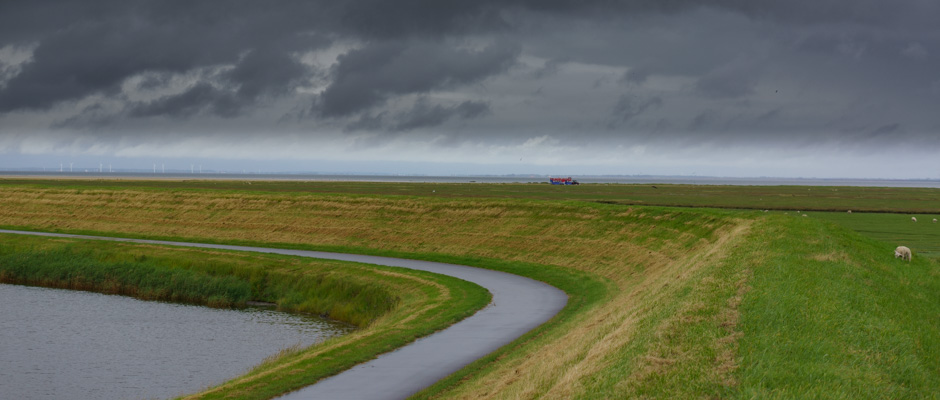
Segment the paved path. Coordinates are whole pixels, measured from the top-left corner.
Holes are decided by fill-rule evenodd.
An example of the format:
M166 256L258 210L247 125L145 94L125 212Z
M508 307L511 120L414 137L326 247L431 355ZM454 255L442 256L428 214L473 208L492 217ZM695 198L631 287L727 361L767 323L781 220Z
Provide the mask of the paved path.
M415 393L519 337L550 319L566 305L567 297L561 290L531 279L502 272L450 264L372 256L310 251L224 245L101 237L77 235L1 230L0 233L9 233L193 247L272 253L400 267L433 272L452 276L478 284L491 292L493 301L475 314L443 330L339 374L282 397L289 400L306 399L403 399Z

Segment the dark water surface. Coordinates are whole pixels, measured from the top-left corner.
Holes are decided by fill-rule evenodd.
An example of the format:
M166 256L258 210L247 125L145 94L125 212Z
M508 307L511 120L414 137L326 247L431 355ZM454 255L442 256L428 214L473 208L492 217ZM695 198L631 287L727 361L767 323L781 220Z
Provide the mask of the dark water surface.
M319 318L288 314L265 309L223 310L187 305L141 301L125 297L74 291L0 284L0 399L140 399L167 398L194 392L238 376L280 350L297 344L308 345L351 331L350 327Z

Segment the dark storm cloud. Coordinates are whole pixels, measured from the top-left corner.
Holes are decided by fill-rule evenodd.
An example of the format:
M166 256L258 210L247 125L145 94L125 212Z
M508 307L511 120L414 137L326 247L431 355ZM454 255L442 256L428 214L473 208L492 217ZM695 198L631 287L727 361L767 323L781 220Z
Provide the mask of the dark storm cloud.
M484 102L466 101L453 105L432 104L427 98L422 97L417 100L409 110L394 115L386 111L376 114L364 113L345 126L344 130L348 132L355 131L371 131L388 130L394 132L399 132L439 126L451 120L466 120L481 117L491 112L489 104Z
M345 1L336 10L341 29L359 36L372 39L396 38L415 35L437 36L457 32L474 32L505 27L505 23L498 12L499 8L494 6L495 1L450 1L416 0L390 1L380 0Z
M406 131L421 128L438 126L453 118L466 119L471 119L484 115L490 111L489 104L482 102L466 101L454 106L450 107L439 105L430 105L427 101L422 99L416 103L414 107L409 111L399 116L399 121L394 125L393 130L398 131Z
M289 52L318 48L328 43L321 37L313 35L302 36L303 28L317 20L317 8L298 2L284 2L279 8L253 2L188 2L103 1L99 2L80 2L83 8L75 9L74 2L24 2L7 6L0 12L4 43L37 44L31 59L0 93L0 112L27 109L47 109L61 102L77 100L93 94L114 92L126 78L143 73L184 73L197 68L228 64L236 65L230 76L232 83L240 87L238 94L250 100L261 94L284 92L284 83L299 76L296 62L284 61ZM37 24L6 36L9 25L20 26L27 17ZM191 92L206 92L205 88L193 88ZM213 96L190 96L209 100Z
M376 43L340 56L332 74L332 82L318 99L314 109L321 115L327 117L344 117L380 105L393 96L427 92L432 90L459 86L477 82L492 75L503 72L515 62L520 50L515 44L495 43L480 50L455 48L453 44L433 41L409 42L392 41Z
M532 75L536 78L541 78L549 76L556 74L561 66L569 60L565 59L556 59L558 58L548 60L544 63L543 67L534 71Z
M346 124L344 128L344 132L367 131L377 131L383 129L385 126L385 118L388 113L386 112L382 112L375 114L363 113L357 118Z
M893 1L889 0L829 0L825 1L811 0L803 0L783 2L771 0L754 1L742 0L716 2L719 7L725 6L731 9L756 18L766 18L789 23L806 24L849 23L894 29L903 26L914 29L934 27L936 15L940 15L940 3L930 1L908 0Z
M735 98L745 96L753 93L757 80L755 69L751 66L740 62L733 62L710 71L699 78L695 85L695 90L699 93L708 97L715 98Z
M794 126L804 103L828 105L819 114L855 116L852 101L866 102L865 93L876 93L888 102L916 91L909 105L935 104L939 95L924 88L940 85L940 30L940 2L909 0L714 0L593 0L437 1L433 0L279 1L222 0L204 1L100 0L0 2L0 46L31 47L31 60L16 66L0 64L0 116L20 111L40 112L75 103L73 114L81 112L82 100L103 98L120 106L94 108L95 121L159 117L186 121L205 116L227 118L245 115L279 101L292 102L305 118L350 131L369 130L401 131L439 126L455 121L511 119L523 113L497 105L509 89L473 90L497 79L539 80L527 87L506 85L529 94L538 87L545 106L511 126L538 126L545 120L566 114L569 121L552 120L555 125L627 128L653 111L669 116L671 125L698 132L730 126L765 127L767 138L777 134L772 128ZM902 127L876 136L909 135L940 123L926 111L900 104L894 109L862 114L861 126L882 127L903 121ZM608 67L609 75L590 75L596 94L614 85L607 95L573 94L571 86L552 85L553 80L568 79L583 65ZM328 49L343 49L332 66L301 63L303 54ZM760 88L779 83L784 94L768 99ZM685 80L682 89L663 89L662 78ZM441 102L434 93L451 90L460 101ZM88 118L58 117L62 127ZM124 85L136 81L135 91L149 94L135 97ZM624 87L632 89L629 95L617 96ZM803 125L828 123L818 118ZM528 57L534 67L520 67ZM530 68L508 79L519 68ZM734 115L752 116L734 121Z
M643 83L652 75L653 71L650 67L646 66L642 66L640 67L632 68L623 74L621 81L636 85L639 85Z
M234 117L245 105L245 100L230 91L219 89L209 84L200 83L180 94L162 97L156 100L132 106L129 112L129 116L136 117L169 116L174 117L187 117L197 114L206 113L226 117Z
M153 90L167 86L171 81L172 75L165 72L154 72L152 73L147 73L137 85L137 90Z
M0 88L2 88L4 83L5 82L10 79L14 76L19 73L19 69L13 66L8 66L0 64Z
M644 98L639 96L625 94L620 97L614 106L612 114L613 120L608 124L608 128L614 128L635 118L648 110L657 108L663 106L663 100L659 97Z
M732 11L752 18L800 24L851 23L893 28L905 23L909 27L930 27L935 25L936 17L940 12L940 4L930 1L908 0L795 0L783 2L775 0L678 0L660 1L638 0L491 0L448 2L429 0L409 0L390 2L382 0L346 1L340 9L341 20L345 26L375 37L398 36L417 33L436 34L484 30L515 29L512 16L506 13L526 12L592 19L616 18L635 13L672 14L692 9L711 8Z
M759 115L755 119L755 123L759 128L761 125L765 125L771 122L782 114L782 108L775 108L775 109L765 112Z
M268 47L251 51L230 71L226 72L223 77L238 87L237 91L239 96L253 99L264 96L277 96L282 95L298 85L300 80L309 74L308 68L303 65L295 58L290 56L285 52Z
M78 127L94 129L104 128L116 122L117 117L112 113L107 110L101 104L94 104L83 108L79 113L60 121L54 122L51 126L54 128L67 128Z
M706 129L711 127L716 124L720 116L716 111L712 110L705 110L696 115L691 121L689 125L689 130L696 131Z
M234 68L211 83L199 82L181 92L148 102L130 104L128 116L188 116L203 112L226 116L252 105L260 99L284 95L311 73L292 56L298 52L322 48L330 43L328 38L357 38L369 41L367 46L344 55L334 71L334 80L319 101L322 116L344 116L383 102L389 97L476 82L492 74L504 71L518 53L517 46L497 43L478 51L456 49L449 45L421 40L393 40L397 37L483 29L500 19L485 2L450 3L425 1L329 2L281 1L270 3L243 1L176 2L103 0L92 2L5 2L0 11L0 45L36 43L32 58L16 75L4 68L4 76L10 77L0 92L0 113L21 110L47 110L56 105L98 94L113 95L127 78L146 73L149 77L138 88L155 89L172 74L184 74L199 68L234 64ZM370 88L354 81L368 75Z
M889 135L896 132L901 128L901 124L897 123L892 123L894 124L890 124L878 127L871 132L871 136L874 137L886 135Z
M155 116L188 117L199 114L208 114L224 117L235 117L245 108L264 98L271 98L283 95L292 90L304 76L308 75L308 68L286 54L268 49L250 51L231 69L220 74L217 78L217 85L201 82L178 94L163 96L155 100L134 103L128 106L128 115L134 117L151 117ZM159 88L168 84L166 76L158 75L142 80L140 87L149 88Z

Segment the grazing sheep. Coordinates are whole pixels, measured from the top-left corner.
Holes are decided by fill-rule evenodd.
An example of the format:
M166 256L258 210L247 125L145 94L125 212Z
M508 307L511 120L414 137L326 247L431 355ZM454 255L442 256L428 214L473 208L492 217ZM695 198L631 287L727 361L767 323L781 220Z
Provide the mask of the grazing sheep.
M898 246L895 250L895 258L902 258L902 260L912 261L911 260L912 256L912 252L911 251L908 247L904 246Z
M802 214L802 217L806 217L809 215L805 214Z
M937 223L937 219L935 217L932 221L933 223Z
M852 212L852 210L848 210L847 213L851 214Z
M912 222L917 222L917 221L916 217L911 217Z

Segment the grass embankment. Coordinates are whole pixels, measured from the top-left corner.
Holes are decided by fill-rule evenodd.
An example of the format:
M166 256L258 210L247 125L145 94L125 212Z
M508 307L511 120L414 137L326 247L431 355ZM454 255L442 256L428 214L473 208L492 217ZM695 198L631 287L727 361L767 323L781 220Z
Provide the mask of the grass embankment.
M724 208L761 210L860 211L884 213L929 213L940 214L940 189L814 186L751 186L664 184L587 184L575 186L517 183L487 184L402 182L248 181L226 180L195 180L175 181L153 180L25 179L0 178L0 185L66 189L71 190L151 190L224 191L268 193L288 193L362 195L387 195L463 199L505 199L597 201L626 205L639 205Z
M656 310L647 299L658 298L667 301L676 275L685 276L706 263L695 260L743 222L726 212L635 208L589 202L534 201L522 199L468 199L375 195L338 195L171 189L122 190L3 187L10 206L0 210L0 224L20 228L143 237L302 247L372 254L399 255L500 269L544 280L569 292L569 304L561 316L536 332L464 373L467 380L504 376L509 359L523 360L536 368L524 371L517 383L531 382L537 391L560 390L564 382L588 378L602 368L604 353L596 344L603 341L609 349L641 342L631 341L636 322ZM492 389L502 391L513 382L501 381ZM635 351L642 354L649 342L643 342Z
M199 398L265 399L305 386L449 325L469 315L489 302L489 294L478 286L445 276L396 268L368 266L349 262L317 260L275 255L72 239L0 234L0 281L119 294L151 300L167 300L226 307L243 305L248 300L276 303L279 310L319 314L357 325L359 329L348 335L303 349L290 349L262 364L246 375L207 391Z
M740 363L737 386L733 398L936 398L940 387L940 266L935 260L919 257L909 263L893 257L894 244L881 242L812 218L773 216L762 220L747 244L748 248L737 251L733 260L749 271L748 290L739 307L741 336L739 340Z
M938 331L937 310L917 301L936 303L937 265L918 255L910 265L891 258L894 245L876 242L815 219L772 213L628 206L635 189L629 185L587 185L559 188L546 185L403 185L398 195L393 184L271 183L218 183L224 190L210 189L215 183L121 183L119 188L94 188L95 182L70 187L39 184L0 186L10 206L0 209L0 225L33 229L309 248L431 259L499 269L544 280L567 291L572 299L560 316L527 336L418 395L431 398L510 398L543 396L548 398L713 397L850 397L842 386L861 382L850 372L862 370L875 379L872 392L928 397L940 374L930 361L904 362L919 376L934 372L914 383L896 379L899 360L920 360L916 353L935 354L938 346L932 332ZM940 191L862 189L824 191L803 189L781 197L780 209L863 209L865 203L872 211L937 212L938 202L924 201ZM752 204L751 190L774 191L763 186L720 192L710 204L700 193L722 188L690 186L658 193L686 206ZM834 358L814 357L830 347L855 350ZM354 193L313 193L320 190L337 191L349 186ZM914 346L890 346L911 337ZM818 193L819 197L795 197L796 192ZM452 193L470 193L487 197L462 197ZM838 370L841 376L830 380L829 370ZM831 326L844 330L845 335L832 334ZM899 268L908 268L910 275L898 275ZM877 208L886 197L891 207ZM512 193L517 186L523 186L525 193Z
M915 214L911 215L860 213L813 213L812 217L836 223L874 239L890 244L907 246L915 252L915 256L940 259L940 223L932 223L933 218L940 219L940 211L932 214ZM911 217L917 218L919 222L912 222Z
M610 354L604 373L596 375L576 397L593 398L893 398L936 398L940 380L940 269L935 261L925 258L911 264L892 257L893 245L867 238L849 230L816 219L760 213L742 240L721 250L729 253L688 280L677 280L672 301L660 301L656 306L665 316L636 339L652 340L647 353L637 358L627 346Z

